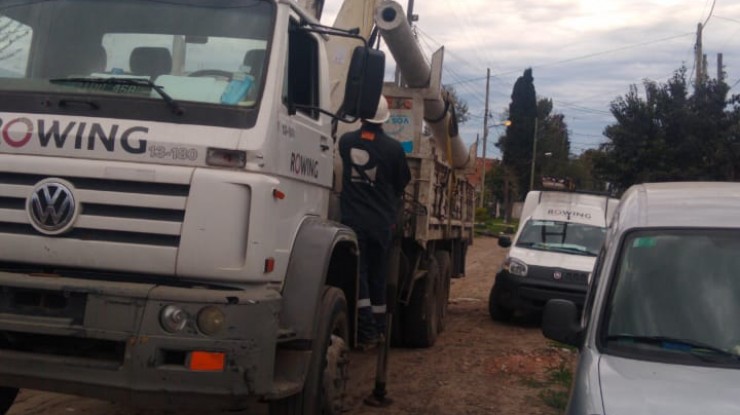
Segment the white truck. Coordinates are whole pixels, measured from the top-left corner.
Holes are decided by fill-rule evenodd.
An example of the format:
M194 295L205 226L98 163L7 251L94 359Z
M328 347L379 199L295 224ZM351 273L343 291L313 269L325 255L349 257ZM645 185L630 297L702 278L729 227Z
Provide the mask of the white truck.
M494 320L507 321L518 311L542 310L549 299L567 299L583 307L585 297L595 260L603 244L607 229L619 200L608 196L567 191L540 190L528 192L523 206L520 224L513 240L507 236L499 236L499 246L510 248L501 270L497 274L489 298L489 313Z
M291 0L62 0L56 1L0 0L0 415L9 409L20 387L95 397L149 407L204 407L212 410L243 408L254 402L268 402L272 414L340 413L347 376L348 350L354 339L357 284L357 244L354 232L334 221L337 131L334 118L368 117L375 108L383 77L383 55L363 46L375 23L376 1L345 1L334 29L317 24L323 1L297 3ZM416 128L406 139L414 175L408 189L400 277L400 334L407 345L432 345L444 312L450 275L463 273L465 249L472 240L472 188L454 174L460 167L459 137L445 137L436 148L422 134L421 117L414 116L434 86L397 91L416 107L394 108L391 124L405 116ZM446 109L435 120L450 122Z

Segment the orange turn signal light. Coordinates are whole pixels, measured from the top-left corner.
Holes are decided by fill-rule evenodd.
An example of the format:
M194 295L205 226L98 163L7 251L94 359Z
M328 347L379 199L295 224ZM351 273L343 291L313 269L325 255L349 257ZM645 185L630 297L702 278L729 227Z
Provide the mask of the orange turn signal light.
M285 198L285 193L278 189L273 189L273 191L272 193L274 198L278 200L281 200Z
M195 371L223 371L225 367L225 353L217 352L193 351L190 356L189 369Z
M272 257L270 257L265 260L264 272L267 273L269 273L273 271L275 266L275 259Z

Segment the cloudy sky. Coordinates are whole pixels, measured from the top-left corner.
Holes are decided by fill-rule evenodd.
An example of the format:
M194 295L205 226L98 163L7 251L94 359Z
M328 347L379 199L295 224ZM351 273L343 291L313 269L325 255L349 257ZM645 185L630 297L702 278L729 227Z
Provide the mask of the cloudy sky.
M740 1L732 0L415 0L414 12L420 16L417 24L420 46L429 53L444 44L446 53L443 83L453 85L470 107L471 119L462 128L463 139L468 143L474 143L478 132L482 138L487 67L491 69L490 109L494 122L502 120L509 103L513 84L526 68L532 67L538 97L553 99L555 112L564 113L569 128L572 152L577 154L602 142L604 127L614 121L609 112L610 102L628 91L630 84L641 84L643 80L665 81L683 64L692 72L697 24L707 22L703 35L703 50L707 56L710 76L716 77L716 54L723 53L726 78L734 93L740 94ZM487 156L499 157L500 153L492 144L502 131L501 127L491 127ZM334 16L341 2L337 0L326 0L325 17ZM400 0L400 4L406 9L408 0Z

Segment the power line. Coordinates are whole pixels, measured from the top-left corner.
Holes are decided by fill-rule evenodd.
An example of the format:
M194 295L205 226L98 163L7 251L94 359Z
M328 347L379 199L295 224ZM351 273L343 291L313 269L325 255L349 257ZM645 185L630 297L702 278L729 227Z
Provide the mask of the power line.
M588 112L596 114L612 115L609 111L586 107L575 104L557 100L553 100L553 102L557 103L575 110L579 110L584 112Z
M591 58L612 53L618 52L635 48L663 42L687 36L694 35L694 31L672 36L639 43L602 51L580 56L547 63L530 66L533 68L541 68L541 67L557 65ZM458 83L465 83L477 81L486 78L484 77L477 77L461 81ZM492 75L493 76L500 76L512 74L518 72L518 69L513 71L509 71Z
M441 43L436 40L430 36L420 28L417 27L421 39L432 53L434 49L429 41L434 42L441 46ZM475 66L470 62L447 49L446 48L444 53L455 59L461 61L469 66ZM458 80L463 79L455 71L451 69L451 65L445 65L443 69L445 72L449 73ZM474 94L479 93L475 89L468 92ZM483 100L481 97L481 103Z
M740 20L729 18L717 15L715 15L714 18L724 20L733 22L738 23L740 24Z
M537 68L572 62L575 61L603 55L625 50L631 49L652 44L658 43L692 35L695 33L692 32L689 32L682 34L640 43L613 49L573 58L563 60L544 64L536 65L532 68Z
M479 91L472 89L462 89L468 86L464 86L460 89L460 93L464 93L474 98L480 103L484 103L484 101L479 95ZM430 45L429 40L435 41L432 39L426 33L419 29L419 39L426 45L428 49L433 50L432 46ZM453 70L451 65L445 65L443 68L444 73L446 73L456 81L462 78ZM448 86L451 83L447 83Z
M740 84L740 79L738 79L729 89L728 91L733 89L733 88L739 84Z
M709 14L703 24L704 28L705 27L712 16L716 4L716 0L713 0L711 8Z

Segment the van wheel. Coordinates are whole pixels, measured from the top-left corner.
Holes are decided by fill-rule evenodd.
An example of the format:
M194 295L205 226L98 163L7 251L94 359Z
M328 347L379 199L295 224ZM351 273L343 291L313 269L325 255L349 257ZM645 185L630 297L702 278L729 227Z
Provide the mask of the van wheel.
M5 387L0 387L0 415L5 415L9 409L12 405L19 391L17 388Z
M411 347L425 348L433 346L436 340L438 332L439 310L437 289L438 291L439 268L436 260L433 256L429 258L427 275L415 282L409 303L406 307L402 316L403 324L404 345Z
M349 337L347 305L343 292L335 287L325 287L320 310L321 319L315 340L306 380L302 392L290 397L274 402L270 402L269 415L338 415L344 412L343 403L348 379L349 351L348 341Z
M434 253L437 261L439 270L438 287L438 331L440 333L444 331L448 306L451 280L451 262L450 253L446 251L438 251Z
M514 314L514 310L503 307L500 303L500 292L496 288L495 283L491 290L489 297L489 313L492 319L496 321L505 322L510 321Z

